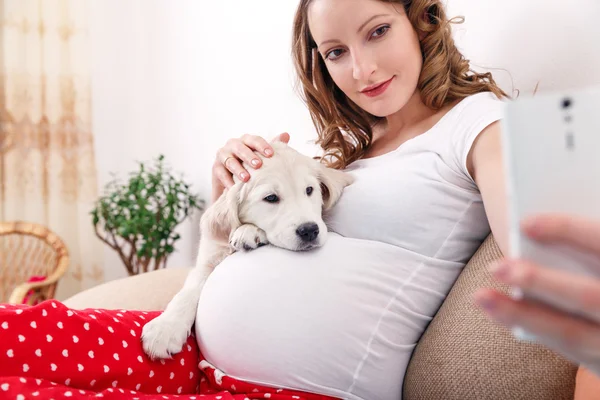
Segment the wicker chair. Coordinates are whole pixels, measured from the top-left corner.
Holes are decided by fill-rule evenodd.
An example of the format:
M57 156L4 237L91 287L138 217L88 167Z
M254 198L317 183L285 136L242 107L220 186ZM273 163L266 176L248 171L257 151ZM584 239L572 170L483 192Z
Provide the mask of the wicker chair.
M0 303L21 304L31 304L53 298L55 294L58 281L67 271L69 264L69 258L68 251L63 241L54 233L42 225L19 221L0 222Z

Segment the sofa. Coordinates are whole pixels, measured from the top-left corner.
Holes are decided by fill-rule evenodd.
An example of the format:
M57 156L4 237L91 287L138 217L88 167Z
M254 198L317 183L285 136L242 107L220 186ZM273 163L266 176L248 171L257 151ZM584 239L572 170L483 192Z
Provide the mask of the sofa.
M404 400L522 400L565 400L573 398L577 366L546 348L537 344L517 342L507 329L489 320L472 301L472 294L480 287L494 287L506 293L508 288L493 281L488 266L503 255L491 234L482 244L462 272L440 308L422 336L415 349L404 380ZM79 293L63 302L73 309L96 308L152 310L162 310L182 284L190 268L171 268L112 281Z

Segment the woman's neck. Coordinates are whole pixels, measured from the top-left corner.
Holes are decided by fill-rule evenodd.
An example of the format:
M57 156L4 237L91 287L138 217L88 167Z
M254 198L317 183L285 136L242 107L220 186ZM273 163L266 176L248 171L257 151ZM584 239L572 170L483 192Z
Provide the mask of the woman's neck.
M424 133L433 127L453 105L448 105L439 110L435 110L430 108L423 102L419 91L417 89L403 108L389 116L380 124L373 129L373 140L370 147L365 157L372 157L384 154L397 148L405 142Z

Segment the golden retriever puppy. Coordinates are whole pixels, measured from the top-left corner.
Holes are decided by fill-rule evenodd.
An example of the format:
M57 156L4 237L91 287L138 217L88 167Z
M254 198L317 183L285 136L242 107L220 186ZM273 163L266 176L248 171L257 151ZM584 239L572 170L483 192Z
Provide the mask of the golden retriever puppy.
M351 175L325 166L321 163L294 150L282 142L274 142L273 146L275 153L271 158L263 158L263 166L257 170L245 166L252 176L246 184L236 180L234 186L224 192L217 201L208 208L201 218L199 250L195 267L187 277L182 288L169 303L162 314L145 325L142 334L143 350L152 358L167 358L180 351L190 333L195 320L201 290L213 269L226 257L236 250L249 250L268 244L293 251L305 251L324 245L327 237L327 228L322 218L323 212L332 207L340 197L345 187L352 183Z

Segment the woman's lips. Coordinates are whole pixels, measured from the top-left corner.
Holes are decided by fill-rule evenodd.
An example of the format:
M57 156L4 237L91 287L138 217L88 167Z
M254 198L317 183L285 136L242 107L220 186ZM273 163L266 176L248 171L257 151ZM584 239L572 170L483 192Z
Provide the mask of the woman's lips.
M375 97L380 95L386 91L386 90L389 86L394 78L395 77L393 77L388 80L379 84L368 87L361 91L361 93L369 97Z

